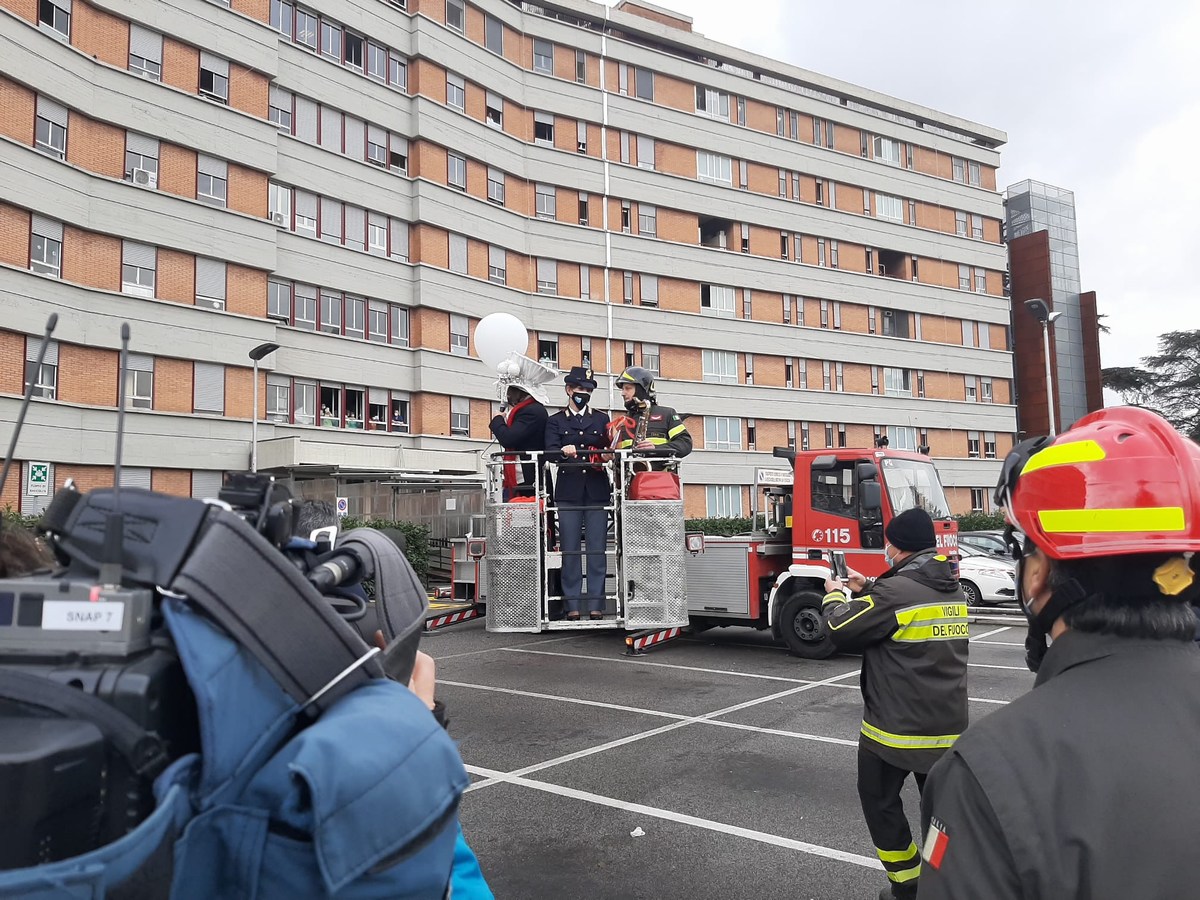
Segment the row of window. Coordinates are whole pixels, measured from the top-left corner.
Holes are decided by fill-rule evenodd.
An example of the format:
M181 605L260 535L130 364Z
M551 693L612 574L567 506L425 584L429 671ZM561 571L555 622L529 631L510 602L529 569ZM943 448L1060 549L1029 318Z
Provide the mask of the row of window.
M909 217L905 218L905 201L900 197L864 188L847 187L862 194L864 215L917 226L917 200L907 200ZM656 141L650 136L620 131L620 162L655 171ZM697 180L733 187L733 161L731 157L697 149ZM462 76L447 71L446 76L447 105L465 114L466 81ZM555 132L555 116L546 112L534 112L534 142L553 147ZM801 202L800 181L801 173L780 168L779 173L779 197ZM485 123L502 130L504 118L504 100L488 89L485 102ZM956 215L956 235L968 236L966 222L970 222L970 235L976 239L984 239L982 216L959 211ZM837 208L837 183L816 178L814 203L831 208ZM448 183L465 191L465 161L458 155L449 165ZM738 189L749 190L749 162L743 159L738 161ZM577 152L587 153L587 122L577 119ZM826 133L832 134L833 123L829 121ZM972 164L976 178L979 164ZM874 265L868 265L867 272L874 272Z
M914 397L926 398L925 371L874 366L870 367L871 381L871 393L899 397ZM730 350L702 350L702 381L712 383L739 384L738 353ZM993 380L989 377L964 375L964 401L993 403ZM807 360L800 358L784 358L784 386L789 388L808 389ZM845 392L844 362L822 361L822 391ZM755 359L753 353L744 353L745 385L755 385L754 374Z
M339 110L296 94L272 84L269 91L268 112L270 120L286 133L306 142L340 154L384 168L400 175L407 175L409 150L407 139L376 125L354 117Z
M341 335L408 348L410 340L410 310L397 304L272 277L268 282L267 316L300 329Z
M733 98L726 92L696 83L694 113L713 119L727 121L742 127L747 125L746 98L740 95ZM876 160L888 165L913 169L913 144L860 130L860 157ZM653 102L655 98L655 72L627 63L617 63L618 93ZM554 55L557 47L552 41L534 37L532 70L547 75L555 75ZM797 141L801 140L800 113L776 106L776 135ZM504 25L494 16L484 14L484 48L500 56L504 51ZM952 156L952 179L978 187L982 183L980 163ZM812 117L812 145L835 150L837 125L831 120ZM465 13L463 0L446 0L446 23L452 29L465 34ZM586 54L582 50L570 48L575 55L575 81L585 82Z
M35 113L34 148L44 154L60 160L66 160L70 113L67 108L39 95L36 100ZM158 139L127 131L124 164L124 179L132 183L150 189L158 189L160 143ZM198 153L197 162L195 199L213 206L226 208L228 200L228 163L224 160Z
M293 326L408 346L408 311L403 307L378 301L313 286L272 279L269 285L268 315ZM153 246L125 240L122 245L122 292L147 297L156 297L157 251ZM40 274L61 278L63 229L61 223L34 215L31 230L30 269ZM407 261L407 224L370 213L366 235L370 252L391 256ZM214 309L225 309L227 273L224 261L196 257L195 303ZM346 246L364 249L344 226L359 219L353 206L339 212L338 204L326 207L326 197L317 208L328 211L320 236L335 243L341 229ZM734 288L701 284L701 313L732 318L735 314ZM557 295L559 286L558 266L554 260L536 258L537 292ZM961 321L963 345L991 350L989 323ZM448 235L450 270L467 275L467 237L452 234ZM488 280L504 285L507 278L507 250L488 246ZM881 310L884 336L909 337L909 314ZM841 302L820 300L819 328L842 328ZM641 305L658 305L658 276L637 275ZM784 295L784 323L804 326L804 305L802 298ZM623 303L632 304L635 273L623 272ZM590 268L580 268L580 296L590 298ZM869 333L876 333L876 307L869 307ZM749 290L743 289L743 316L750 319ZM916 337L920 339L920 314L916 314ZM316 237L315 229L293 229ZM973 399L969 384L966 399Z
M271 218L279 226L295 233L360 251L409 262L409 223L359 206L270 181L268 188L268 207Z
M267 382L267 419L277 423L409 433L410 427L410 393L308 380L270 373ZM218 364L195 362L193 385L193 412L224 415L225 367ZM58 377L58 344L50 341L45 360L39 369L32 341L25 366L25 389L34 381L34 396L56 400ZM132 354L126 382L127 405L131 408L149 409L153 407L154 357ZM704 421L704 447L713 450L742 450L743 420L739 417L705 416ZM921 429L919 445L917 428L906 426L889 426L883 430L876 426L876 438L887 436L892 449L916 450L928 440ZM996 459L997 447L995 432L968 431L968 458ZM470 399L455 397L451 399L451 434L470 435ZM846 447L846 425L826 423L826 447ZM756 450L756 419L745 419L745 449ZM657 371L657 346L643 345L642 365ZM800 449L810 450L809 422L800 422ZM538 344L543 361L557 365L543 339ZM466 336L462 321L456 333L452 316L452 335L457 333L465 356ZM797 437L796 422L787 422L789 445L794 447ZM632 364L632 348L627 345L628 364Z
M121 292L150 298L157 296L157 248L151 245L125 240L122 244L121 279ZM30 269L36 273L55 278L62 278L63 254L63 224L39 215L33 215L31 225L30 252ZM198 256L194 259L195 305L216 309L226 309L227 293L227 265L224 261Z
M284 37L299 46L380 83L407 93L408 82L407 73L408 61L403 55L316 13L283 0L271 0L270 25Z
M314 426L330 428L410 433L410 396L408 392L380 388L339 384L298 378L272 373L267 376L267 419L275 423Z

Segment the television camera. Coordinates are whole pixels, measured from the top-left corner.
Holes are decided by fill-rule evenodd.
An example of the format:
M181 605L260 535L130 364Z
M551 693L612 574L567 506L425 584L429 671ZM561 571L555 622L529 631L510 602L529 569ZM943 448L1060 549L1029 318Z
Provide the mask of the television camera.
M387 655L369 648L354 629L341 626L335 603L322 600L323 593L374 576L378 596L384 574L397 568L357 546L305 545L303 553L291 550L296 510L289 490L268 474L228 473L216 500L201 501L119 486L124 417L124 390L129 328L122 327L121 371L114 487L82 493L70 482L55 494L39 526L57 565L51 570L0 580L0 793L7 807L0 821L0 869L22 868L73 857L110 843L128 833L155 808L154 780L172 761L200 749L200 717L163 613L163 598L185 599L250 651L295 701L314 717L363 678L390 676L407 679L416 649L411 605L399 616L395 606L378 614L390 643ZM331 642L352 665L331 681L327 672L297 672L287 667L283 640ZM0 479L2 490L32 393L28 385ZM276 613L289 617L287 638L271 633L270 617ZM215 536L223 537L236 560L226 567ZM244 601L247 589L267 596L271 603ZM42 354L58 317L47 322ZM364 609L352 606L350 618L362 617Z

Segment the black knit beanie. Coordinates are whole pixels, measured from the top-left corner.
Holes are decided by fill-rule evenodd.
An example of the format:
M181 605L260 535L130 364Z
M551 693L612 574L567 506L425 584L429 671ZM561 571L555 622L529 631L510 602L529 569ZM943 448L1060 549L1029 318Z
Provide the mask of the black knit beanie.
M885 529L885 536L892 545L901 551L914 552L934 548L936 543L933 521L927 512L919 508L911 508L892 519Z

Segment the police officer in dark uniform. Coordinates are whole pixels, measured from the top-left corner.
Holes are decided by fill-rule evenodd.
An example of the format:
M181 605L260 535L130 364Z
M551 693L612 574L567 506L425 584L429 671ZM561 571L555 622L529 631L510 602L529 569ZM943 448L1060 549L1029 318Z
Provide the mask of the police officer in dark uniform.
M1054 639L1040 660L1033 690L970 727L931 772L921 804L925 835L920 899L985 898L989 900L1162 900L1200 896L1195 858L1200 826L1200 781L1195 773L1200 736L1200 654L1193 642L1195 620L1191 605L1200 599L1200 449L1149 410L1120 407L1093 412L1055 439L1038 438L1018 445L1005 461L995 503L1007 509L1007 536L1018 562L1018 596L1035 633Z
M858 791L867 826L890 883L880 893L881 900L916 897L922 863L902 804L901 789L910 772L921 790L928 772L968 724L967 673L967 603L947 557L937 552L933 520L922 508L911 508L894 517L885 528L885 554L892 568L871 582L855 571L848 573L849 586L857 593L849 599L839 578L827 580L823 611L832 642L841 650L861 650L863 658L860 682L865 705L858 751Z
M568 406L548 418L546 429L546 449L549 460L560 463L554 494L563 559L560 573L567 620L578 620L585 600L590 619L602 619L605 607L606 554L611 487L602 459L589 457L588 450L607 449L609 417L605 412L591 409L590 398L597 385L590 368L579 366L571 369L565 377ZM582 545L586 547L587 571L587 592L583 591Z
M680 458L687 456L693 450L693 440L675 409L659 405L655 394L653 373L643 367L629 367L616 380L622 392L625 408L629 415L622 420L614 445L619 449L635 449L648 456L659 457L652 465L656 470L664 467L668 457ZM645 437L638 441L639 423L645 418Z

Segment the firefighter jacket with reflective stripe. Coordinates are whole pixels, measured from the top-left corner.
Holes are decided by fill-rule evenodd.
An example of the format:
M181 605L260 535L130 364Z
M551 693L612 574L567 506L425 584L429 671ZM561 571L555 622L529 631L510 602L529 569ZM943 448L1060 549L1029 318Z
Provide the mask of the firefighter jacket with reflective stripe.
M656 447L653 451L647 451L647 455L658 456L681 457L687 456L693 450L693 441L681 418L674 409L664 406L654 405L650 408L646 439ZM617 444L618 449L627 449L633 447L637 418L630 417L623 429Z
M967 726L967 612L965 599L947 558L931 550L913 555L868 584L863 595L849 599L839 590L824 597L823 610L831 639L839 649L863 652L861 689L865 703L859 745L895 766L925 774Z
M922 818L926 835L920 899L985 898L992 900L1057 900L1086 897L1097 900L1162 900L1200 896L1195 864L1196 841L1200 833L1200 780L1196 776L1197 749L1200 745L1200 652L1191 641L1137 639L1070 631L1056 639L1046 653L1033 690L971 726L930 774L923 793Z

